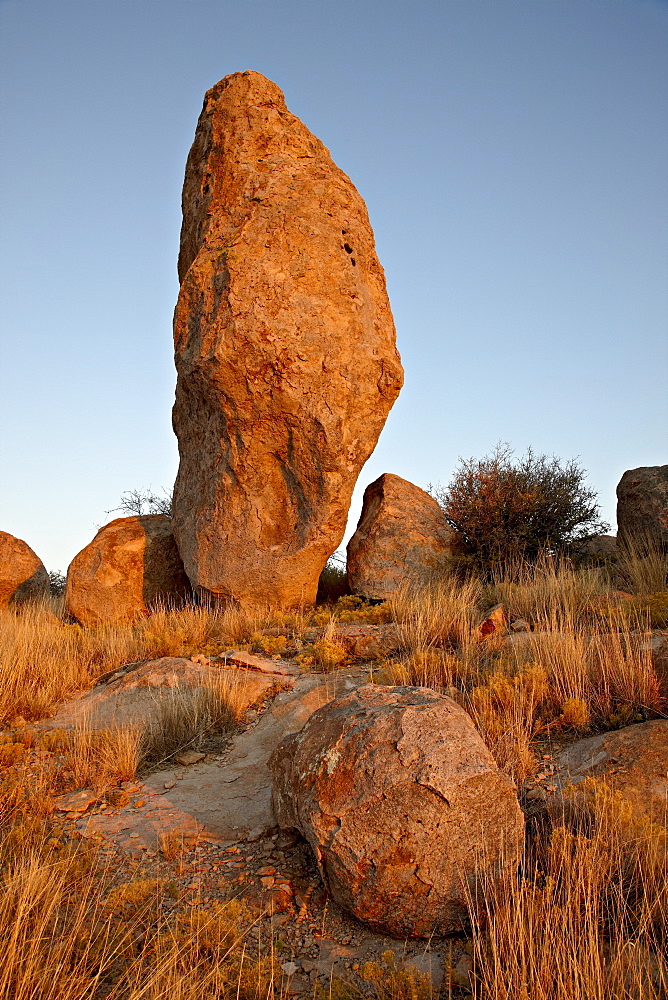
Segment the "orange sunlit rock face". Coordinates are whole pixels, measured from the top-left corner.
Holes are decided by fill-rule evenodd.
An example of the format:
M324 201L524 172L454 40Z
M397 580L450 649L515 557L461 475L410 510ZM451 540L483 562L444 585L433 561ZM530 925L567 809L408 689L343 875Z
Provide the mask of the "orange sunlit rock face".
M283 739L269 762L274 777L272 799L279 827L299 830L311 845L334 899L354 916L377 931L401 938L448 934L463 929L467 920L467 892L474 892L477 879L494 879L517 869L523 845L524 821L513 781L499 770L468 714L451 699L424 687L366 685L327 704L311 715L302 730Z
M286 107L280 88L256 72L233 73L208 91L186 168L179 268L181 287L173 323L178 380L172 421L179 441L180 465L174 494L174 532L188 574L195 587L247 605L270 603L289 607L315 598L320 570L343 536L351 494L361 468L372 451L404 379L385 282L364 202L347 176L333 162L327 149Z
M191 590L172 534L170 517L160 514L119 518L102 527L93 540L77 554L68 568L65 600L67 611L82 623L88 625L111 621L131 620L146 615L156 602L180 603Z
M0 531L0 608L27 600L36 599L47 594L49 587L49 579L48 574L40 559L26 542L6 532Z

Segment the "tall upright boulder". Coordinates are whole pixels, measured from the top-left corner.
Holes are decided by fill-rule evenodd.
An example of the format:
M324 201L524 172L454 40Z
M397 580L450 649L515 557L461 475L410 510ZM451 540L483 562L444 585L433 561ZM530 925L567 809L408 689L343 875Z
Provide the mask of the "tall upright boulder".
M364 494L362 512L355 532L347 546L348 583L352 594L377 599L388 599L406 580L422 585L446 570L451 559L462 547L461 537L449 525L437 501L422 489L396 475L385 473L367 487Z
M0 608L45 596L49 589L49 576L40 559L26 542L4 531L0 531Z
M128 621L145 616L156 602L181 603L191 590L172 533L170 517L159 514L119 518L102 527L92 541L74 557L68 569L65 602L67 611L83 624L88 625L117 621Z
M629 544L644 545L651 541L668 551L668 465L650 467L643 467L626 471L623 475L617 487L617 506L618 540L623 545Z
M362 466L371 453L404 380L385 283L364 202L347 176L334 164L326 147L287 109L280 88L256 72L230 74L207 92L186 169L179 267L180 289L174 320L175 356L178 378L172 422L179 442L180 464L174 492L174 532L188 575L196 588L249 605L271 603L287 607L314 599L321 570L343 536L351 494Z

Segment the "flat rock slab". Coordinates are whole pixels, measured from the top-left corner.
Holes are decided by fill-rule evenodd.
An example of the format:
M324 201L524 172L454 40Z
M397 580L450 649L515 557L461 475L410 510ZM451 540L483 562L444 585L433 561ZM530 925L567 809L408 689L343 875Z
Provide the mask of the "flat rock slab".
M133 795L129 804L122 809L83 817L76 824L78 831L85 837L96 837L112 841L120 848L132 851L159 848L164 837L175 837L187 844L206 836L207 832L202 824L191 814L183 810L174 802L170 793L161 794L145 785L140 785L138 792Z
M237 665L250 670L259 671L263 673L290 676L300 676L301 670L295 664L281 660L273 660L244 651L232 650L223 655L225 664Z
M173 767L152 775L139 785L130 802L120 809L84 817L76 824L81 834L113 840L118 846L131 850L160 847L160 837L173 833L187 840L206 838L223 841L257 837L277 824L271 804L271 777L268 766L268 759L285 735L300 730L313 712L341 693L355 689L369 680L365 670L350 670L328 675L305 675L295 680L292 689L280 692L255 724L234 738L229 752L221 759L208 759L188 767Z
M62 705L53 717L40 723L39 729L69 729L85 727L96 729L144 724L159 711L161 703L173 698L175 692L210 684L212 680L221 680L230 687L230 694L240 713L263 701L274 692L292 684L292 677L276 671L262 671L260 667L249 669L230 667L223 664L204 665L182 657L163 657L155 660L143 661L118 670L91 691Z

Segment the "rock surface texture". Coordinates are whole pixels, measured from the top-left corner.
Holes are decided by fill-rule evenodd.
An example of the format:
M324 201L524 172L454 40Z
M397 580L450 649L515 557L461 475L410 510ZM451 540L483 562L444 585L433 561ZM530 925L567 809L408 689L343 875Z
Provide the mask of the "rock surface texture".
M451 699L425 688L366 685L315 712L300 732L283 740L271 759L274 810L280 826L299 830L311 844L334 899L360 920L377 930L402 938L452 933L466 924L466 890L483 871L491 878L503 868L517 868L523 840L524 822L513 782L499 771L468 715Z
M617 510L618 538L620 543L636 543L642 545L652 538L664 548L668 550L668 465L652 467L643 467L625 472L617 487Z
M93 624L107 621L128 620L146 615L154 601L181 602L190 589L172 532L171 519L164 514L119 518L101 528L91 543L77 554L68 568L65 600L67 611L84 624Z
M364 202L346 175L333 162L327 149L286 107L280 88L255 71L229 75L207 92L186 169L179 267L180 291L173 324L178 378L172 422L179 441L180 463L174 494L174 533L193 586L248 605L270 602L287 606L314 599L321 570L343 536L351 493L361 468L373 450L388 413L401 388L403 376L385 284Z
M353 594L376 599L387 599L407 579L422 585L446 569L450 558L458 549L458 535L449 525L437 501L422 489L396 475L385 473L367 487L364 494L362 513L356 530L347 547L348 584Z
M47 571L35 553L26 542L6 532L0 531L0 608L27 600L45 596L49 589L49 579Z
M563 751L555 760L555 770L552 780L556 785L555 794L548 800L557 817L564 808L563 792L570 786L577 788L587 779L596 779L632 802L636 812L648 814L655 822L664 825L668 806L668 720L654 720L579 740Z

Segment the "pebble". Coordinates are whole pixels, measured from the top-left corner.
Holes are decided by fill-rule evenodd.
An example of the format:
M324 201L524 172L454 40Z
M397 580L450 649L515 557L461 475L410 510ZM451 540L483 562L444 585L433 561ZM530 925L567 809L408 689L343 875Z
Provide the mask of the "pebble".
M177 763L183 766L191 766L200 762L205 759L206 755L205 753L189 750L176 756L175 759Z

